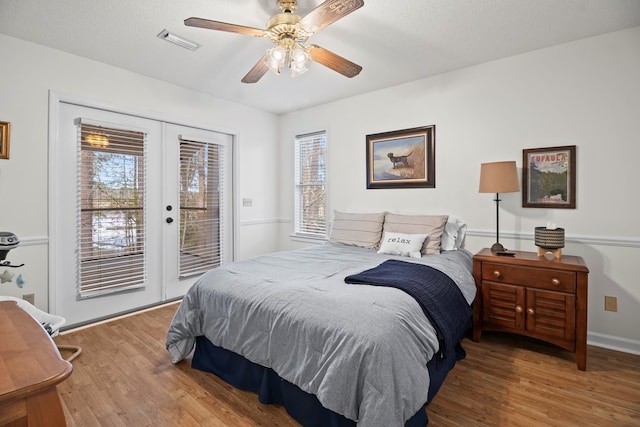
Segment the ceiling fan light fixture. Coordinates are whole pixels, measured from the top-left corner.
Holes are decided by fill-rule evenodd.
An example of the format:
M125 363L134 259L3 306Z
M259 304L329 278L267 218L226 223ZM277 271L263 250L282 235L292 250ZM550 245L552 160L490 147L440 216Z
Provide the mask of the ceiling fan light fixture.
M293 49L290 55L290 60L291 76L295 77L305 72L310 68L311 60L311 55L303 48L299 46Z
M266 65L276 74L280 74L280 72L285 63L286 55L286 50L280 46L276 46L276 47L269 49L266 54L265 61Z
M297 0L277 0L281 12L271 16L267 22L266 29L262 29L196 17L191 17L184 20L184 24L188 26L253 36L268 39L277 46L267 50L266 54L256 63L242 79L242 83L252 84L257 82L271 69L276 75L280 73L285 64L290 68L293 77L302 74L308 70L312 61L320 64L349 78L356 76L360 73L362 67L328 50L316 45L304 46L308 38L321 29L343 18L364 5L364 0L325 0L303 17L294 13L297 7Z

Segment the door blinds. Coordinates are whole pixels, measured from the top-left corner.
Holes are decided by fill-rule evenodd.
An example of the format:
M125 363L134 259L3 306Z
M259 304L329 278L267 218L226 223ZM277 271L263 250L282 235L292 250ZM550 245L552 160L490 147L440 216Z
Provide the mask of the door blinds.
M180 166L179 189L180 193L179 250L179 277L186 277L204 272L220 265L223 253L223 228L221 227L224 195L223 169L224 161L224 146L212 143L194 141L180 137Z
M141 287L145 285L145 185L146 169L145 152L146 134L140 131L123 129L87 122L83 119L77 119L78 162L77 197L79 209L77 221L78 273L78 298L84 298Z

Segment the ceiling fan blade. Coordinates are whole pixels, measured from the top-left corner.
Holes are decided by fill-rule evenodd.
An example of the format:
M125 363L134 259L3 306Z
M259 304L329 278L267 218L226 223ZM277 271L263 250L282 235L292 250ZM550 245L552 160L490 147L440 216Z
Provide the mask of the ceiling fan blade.
M207 29L223 31L259 37L263 37L267 32L264 30L256 28L237 25L223 22L194 17L185 19L184 24L188 26L203 28Z
M351 78L359 74L362 69L362 67L328 50L316 45L309 45L309 52L313 60L347 77Z
M363 6L365 2L362 0L326 0L299 21L299 26L310 33L314 33L340 19Z
M245 75L241 81L244 83L255 83L259 81L265 74L269 69L265 61L266 55L259 60L249 72Z

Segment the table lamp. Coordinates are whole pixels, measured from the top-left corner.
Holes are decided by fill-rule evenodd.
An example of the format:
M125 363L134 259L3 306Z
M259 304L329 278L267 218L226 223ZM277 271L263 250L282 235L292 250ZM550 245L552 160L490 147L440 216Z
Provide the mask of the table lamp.
M499 242L499 201L500 203L499 193L516 192L520 190L515 161L504 161L500 162L482 163L481 166L479 190L480 193L496 193L496 241L491 248L492 252L498 254L509 254Z

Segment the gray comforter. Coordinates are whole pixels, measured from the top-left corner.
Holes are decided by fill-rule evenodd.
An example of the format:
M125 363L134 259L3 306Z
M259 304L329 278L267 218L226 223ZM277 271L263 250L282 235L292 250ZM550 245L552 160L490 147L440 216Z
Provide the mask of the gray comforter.
M456 283L469 303L474 299L476 289L473 279L471 254L466 250L450 251L417 259L377 254L374 250L329 243L294 251L280 252L224 265L203 275L184 297L168 330L165 344L175 364L192 352L196 336L203 335L216 345L235 352L255 363L271 368L283 378L307 392L314 394L325 407L358 422L358 426L402 426L427 400L430 379L426 364L439 348L435 331L414 299L398 289L372 286L351 286L344 283L345 276L374 267L389 258L427 264L448 274Z

